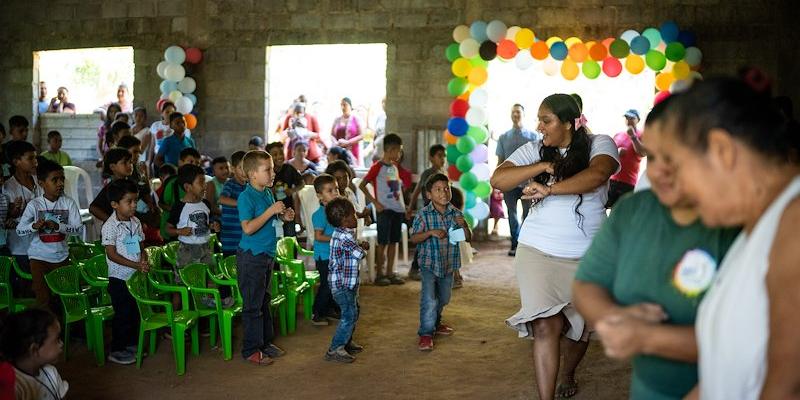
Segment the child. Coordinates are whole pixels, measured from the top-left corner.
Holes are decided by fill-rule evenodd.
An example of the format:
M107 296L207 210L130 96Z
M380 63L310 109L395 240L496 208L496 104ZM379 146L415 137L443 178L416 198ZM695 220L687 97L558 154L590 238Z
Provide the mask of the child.
M302 174L303 181L305 185L313 185L313 183L316 178L319 174L319 173L313 170L309 169Z
M161 191L159 198L159 205L162 209L160 227L160 233L162 238L166 240L172 237L167 230L167 223L173 204L184 195L184 188L180 185L176 185L177 177L177 170L176 174L162 182ZM193 148L187 148L182 150L179 156L178 167L185 165L192 165L199 166L201 157L198 151Z
M283 146L279 141L268 144L267 149L274 163L275 174L274 183L272 187L275 200L283 202L287 208L294 208L294 194L304 186L304 182L302 176L292 165L284 162ZM284 229L283 236L296 236L295 223L288 223L283 226Z
M230 165L228 161L225 157L218 157L213 159L211 165L212 165L213 177L206 185L206 199L210 205L212 213L216 216L220 216L221 214L219 199L224 185L230 177Z
M151 146L148 156L148 160L155 160L155 154L157 154L164 139L172 134L169 121L170 115L176 111L174 103L170 101L165 101L159 110L162 119L156 121L150 125L150 131L153 141L153 146Z
M32 238L31 236L19 236L16 231L20 216L29 202L34 198L42 195L42 190L36 179L36 173L38 162L34 146L28 142L16 140L6 144L6 153L13 168L13 175L4 185L4 192L11 202L8 217L7 225L10 229L8 233L8 247L21 269L26 272L30 272L28 252ZM28 285L15 276L12 281L14 288L14 293L19 293Z
M243 298L242 318L244 331L243 336L242 356L246 361L261 366L272 364L272 358L281 357L285 352L273 344L274 333L270 307L271 294L270 289L271 277L278 238L282 232L281 221L293 221L295 216L292 208L286 208L283 201L275 201L269 188L273 183L275 177L272 160L269 153L257 150L247 152L242 162L243 169L247 176L249 183L240 195L237 202L240 222L243 233L237 253L238 282Z
M236 250L242 237L242 228L238 216L237 202L240 195L245 188L247 183L247 177L242 167L242 161L246 153L243 151L237 151L231 157L231 163L233 170L232 176L224 185L220 194L219 201L221 205L221 220L222 230L220 235L220 239L223 256L226 257L236 254Z
M337 160L329 164L324 173L331 175L336 179L339 193L340 196L348 199L355 205L357 218L361 218L365 219L365 225L370 225L372 220L370 209L361 206L356 195L357 187L351 182L355 174L348 164L341 160Z
M52 363L56 362L61 354L63 345L60 337L61 327L59 322L55 315L45 310L35 309L28 309L19 313L6 315L0 334L0 351L4 359L13 364L15 375L15 399L37 399L56 400L64 398L69 388L68 382L63 380Z
M103 160L103 175L109 176L112 181L122 179L128 179L133 173L132 155L128 150L121 148L112 148L106 154ZM107 192L108 184L97 195L90 205L89 210L92 215L100 221L103 222L107 220L113 209L108 198Z
M353 235L352 229L356 228L357 224L354 205L348 200L343 198L337 198L328 202L325 208L325 217L335 229L331 236L329 271L328 279L333 298L341 310L341 316L330 346L325 355L325 360L346 363L352 363L355 359L354 354L363 351L363 347L352 341L352 337L359 314L358 296L359 280L359 263L366 254L368 247L367 242L357 243Z
M320 207L313 213L312 222L314 229L314 255L316 267L320 275L320 283L313 306L314 314L312 320L312 325L328 325L327 316L331 315L333 300L328 282L330 249L330 241L334 228L328 221L325 214L325 207L331 201L339 197L335 178L327 174L322 174L315 179L314 186L317 196L320 202Z
M471 240L471 232L460 211L450 204L451 199L450 182L445 174L435 174L428 179L425 185L425 189L431 202L418 211L413 223L411 241L417 244L418 259L422 277L420 310L419 351L432 351L434 334L445 336L452 335L453 329L440 321L444 306L449 302L453 281L453 273L460 268L460 254L458 242Z
M70 157L65 151L61 151L62 143L62 137L60 132L53 130L48 133L48 137L49 151L42 152L41 156L47 159L55 162L63 166L69 166L73 164Z
M17 115L13 115L9 120L9 134L12 141L27 141L28 137L29 123L27 119L23 116Z
M493 228L490 234L493 236L497 236L499 221L505 218L505 214L503 208L503 194L500 190L495 188L492 192L490 199L490 218L493 218L494 220Z
M405 215L405 208L403 204L403 187L397 164L402 148L402 140L397 134L387 134L384 139L384 153L381 161L374 163L359 185L368 200L374 204L377 212L377 222L378 240L376 270L377 276L375 284L379 286L386 286L390 284L403 284L404 280L393 273L396 250L401 238L402 226ZM367 188L368 183L372 184L375 191L374 196ZM382 274L384 260L386 264L385 274Z
M188 130L186 127L186 122L182 113L174 112L169 116L170 124L173 133L165 139L161 144L155 159L156 164L160 166L165 163L175 164L179 162L181 151L187 148L196 148L195 140L188 135Z
M130 135L121 137L118 143L118 147L128 150L131 155L131 161L138 164L133 169L129 179L136 184L139 192L138 199L136 206L136 215L142 223L143 227L145 242L145 246L159 246L163 244L163 239L160 235L159 229L160 225L160 209L157 205L154 199L147 168L144 162L137 162L140 158L142 150L142 143L136 136ZM113 211L110 208L106 210L109 214ZM110 207L110 203L106 204Z
M137 306L135 300L128 291L125 283L135 271L148 272L149 268L143 245L144 236L143 227L139 219L135 216L139 190L134 182L126 179L119 179L110 183L107 188L108 199L114 211L102 226L102 243L105 248L108 268L108 292L111 298L114 315L112 323L112 335L111 352L107 359L117 364L128 365L136 361L135 357L139 319Z
M424 189L426 183L430 176L437 173L445 173L444 168L446 158L445 153L445 147L440 144L434 144L429 149L429 159L431 166L422 173L411 197L406 211L410 214L417 209L419 195L422 194L423 206L427 205L430 201ZM415 256L408 274L409 279L420 281L419 264Z
M42 160L37 167L37 177L43 189L43 194L35 198L28 203L17 226L16 233L20 236L33 236L28 251L32 280L32 286L36 299L36 307L50 307L50 290L45 282L44 275L53 270L69 264L69 250L67 242L67 235L79 235L82 231L83 227L78 206L74 200L64 195L65 176L63 167L56 163L49 160Z
M251 151L256 150L260 150L265 151L264 140L262 137L258 136L254 136L249 140L248 145L248 150Z

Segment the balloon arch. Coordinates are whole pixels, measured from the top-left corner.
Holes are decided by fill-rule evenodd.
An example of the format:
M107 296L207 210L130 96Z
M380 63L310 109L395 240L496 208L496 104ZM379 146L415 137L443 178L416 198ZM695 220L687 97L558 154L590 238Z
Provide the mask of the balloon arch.
M195 79L186 74L191 71L189 65L195 65L201 63L203 56L201 50L194 47L184 48L174 45L167 48L164 53L164 60L157 65L156 72L163 81L159 85L161 95L156 104L156 109L161 113L161 108L167 100L174 104L177 111L183 114L186 121L187 128L194 129L197 124L196 112L197 98L194 93L197 87Z
M489 137L487 110L489 95L483 86L488 79L488 62L497 59L504 62L512 61L523 71L539 62L546 75L554 76L560 73L564 79L575 80L580 74L589 79L597 79L601 73L612 78L619 76L624 69L633 74L640 74L647 68L656 73L656 99L660 99L675 91L679 91L689 86L692 80L703 78L698 71L702 60L702 53L696 46L695 33L680 30L675 22L665 22L658 28L648 28L640 33L634 30L627 30L618 37L585 42L575 36L563 40L559 37L537 38L533 30L516 26L508 27L501 21L495 20L490 22L476 21L469 26L461 25L453 30L454 42L447 47L445 52L454 76L447 85L448 93L455 98L450 107L450 118L443 138L447 145L448 175L465 193L465 217L472 227L490 215L487 200L492 191L489 183L488 148L486 144Z

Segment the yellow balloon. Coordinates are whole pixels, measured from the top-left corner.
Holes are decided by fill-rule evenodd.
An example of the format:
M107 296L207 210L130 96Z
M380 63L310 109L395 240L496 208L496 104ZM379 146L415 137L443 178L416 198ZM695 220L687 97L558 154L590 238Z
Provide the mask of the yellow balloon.
M469 73L468 80L472 85L479 86L484 84L488 78L488 73L485 67L474 67Z
M462 57L455 60L452 65L451 69L454 75L458 77L466 77L469 73L472 67L471 62L467 59Z
M628 72L635 75L643 71L645 64L643 59L640 55L630 54L627 58L625 62L625 67Z
M516 34L514 39L516 44L518 48L523 49L528 49L533 44L535 36L533 31L528 28L521 28Z
M563 41L561 38L556 36L557 37L551 37L547 39L546 43L548 47L548 48L552 46L552 44L556 42Z
M675 80L675 76L670 72L661 72L656 77L656 87L661 91L668 91L671 85Z
M563 42L566 44L567 48L571 48L572 46L573 45L577 43L582 43L582 42L579 38L575 37L569 37Z
M676 79L679 80L685 79L689 77L691 73L691 69L687 62L682 60L677 62L673 65L672 72Z
M561 68L561 73L564 78L570 81L576 79L579 73L579 69L576 63L568 58L563 61Z

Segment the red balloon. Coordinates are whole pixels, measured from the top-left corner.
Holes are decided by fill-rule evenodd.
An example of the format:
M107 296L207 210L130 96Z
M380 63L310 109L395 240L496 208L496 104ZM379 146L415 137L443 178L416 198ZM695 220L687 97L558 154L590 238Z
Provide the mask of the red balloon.
M672 94L668 91L662 91L658 93L657 93L654 99L654 103L653 104L655 105L663 101L671 95Z
M621 62L617 59L609 56L603 60L602 65L603 72L610 77L616 77L620 74L622 70L622 66Z
M193 64L197 64L201 62L202 60L202 51L197 48L193 47L185 50L186 60L188 63Z
M502 58L506 60L513 59L519 50L517 45L513 40L504 39L498 44L497 51L497 55Z
M462 99L457 99L451 103L450 110L451 115L455 117L465 117L466 114L469 108L468 102Z
M451 181L458 181L462 173L463 172L459 171L455 165L450 165L448 168L448 177L449 177Z

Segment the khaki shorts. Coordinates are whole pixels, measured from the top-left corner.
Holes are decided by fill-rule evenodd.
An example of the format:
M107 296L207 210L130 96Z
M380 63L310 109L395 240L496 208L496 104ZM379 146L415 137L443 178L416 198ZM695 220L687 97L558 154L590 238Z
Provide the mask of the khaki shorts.
M212 253L208 243L198 244L187 244L180 241L177 251L176 267L179 269L187 265L194 263L201 263L210 266L212 265L213 261ZM176 283L181 283L181 280L177 270L175 272L175 277Z

